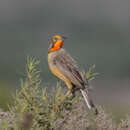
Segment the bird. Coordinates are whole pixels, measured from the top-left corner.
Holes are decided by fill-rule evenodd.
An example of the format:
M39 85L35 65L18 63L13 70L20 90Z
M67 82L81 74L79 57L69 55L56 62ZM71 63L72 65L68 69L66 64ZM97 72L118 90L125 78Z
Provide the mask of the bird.
M86 77L84 71L80 69L77 63L63 47L64 41L66 38L66 37L59 35L55 35L51 37L51 43L48 50L48 64L50 69L52 73L62 81L65 83L68 88L68 94L73 95L75 95L74 94L76 90L80 90L81 93L89 109L93 109L94 110L96 115L98 114L98 111L91 98L88 91L88 87Z

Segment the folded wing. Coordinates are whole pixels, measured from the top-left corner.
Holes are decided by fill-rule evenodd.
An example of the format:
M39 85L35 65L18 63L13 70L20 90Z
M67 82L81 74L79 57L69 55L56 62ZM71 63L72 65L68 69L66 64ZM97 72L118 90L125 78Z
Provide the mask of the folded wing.
M54 58L54 62L56 66L63 75L64 73L64 77L65 75L71 82L73 84L77 87L82 89L83 88L86 86L86 80L84 72L80 70L76 63L68 53L65 52L67 51L62 51L61 53Z

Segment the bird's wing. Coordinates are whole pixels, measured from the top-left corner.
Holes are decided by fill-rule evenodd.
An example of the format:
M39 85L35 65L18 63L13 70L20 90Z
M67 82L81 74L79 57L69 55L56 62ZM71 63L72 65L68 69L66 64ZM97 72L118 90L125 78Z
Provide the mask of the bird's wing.
M54 62L56 66L62 74L68 78L72 83L73 84L80 88L84 88L85 84L86 86L86 81L85 76L83 72L83 71L80 70L76 63L72 58L66 51L62 51L61 53L54 58Z

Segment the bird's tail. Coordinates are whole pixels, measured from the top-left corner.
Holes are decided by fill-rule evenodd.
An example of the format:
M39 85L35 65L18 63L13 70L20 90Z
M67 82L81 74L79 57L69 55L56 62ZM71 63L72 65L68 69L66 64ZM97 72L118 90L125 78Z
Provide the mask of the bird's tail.
M81 89L80 90L85 101L89 109L94 109L96 116L98 114L98 110L97 109L93 103L92 99L91 98L85 90Z

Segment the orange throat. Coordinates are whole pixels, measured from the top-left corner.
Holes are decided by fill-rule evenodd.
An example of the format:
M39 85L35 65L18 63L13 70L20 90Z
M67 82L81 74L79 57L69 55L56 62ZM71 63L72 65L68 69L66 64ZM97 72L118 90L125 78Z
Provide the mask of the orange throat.
M52 52L57 51L62 48L63 43L64 42L60 40L58 41L55 43L54 43L53 47L51 47L48 51L48 53Z

